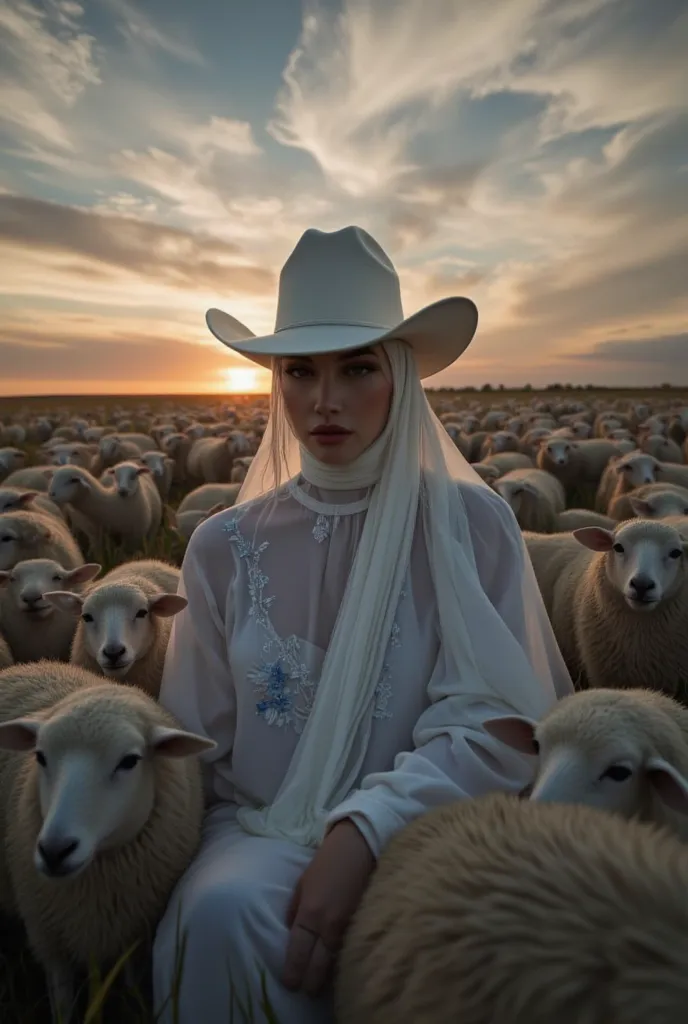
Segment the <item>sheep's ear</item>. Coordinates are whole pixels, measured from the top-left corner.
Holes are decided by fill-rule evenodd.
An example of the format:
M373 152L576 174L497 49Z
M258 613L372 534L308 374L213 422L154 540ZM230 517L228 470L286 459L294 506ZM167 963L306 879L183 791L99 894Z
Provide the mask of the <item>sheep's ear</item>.
M156 754L169 757L186 757L196 755L215 748L217 744L213 741L193 733L178 729L155 725L152 730L150 744Z
M148 465L145 464L140 466L137 470L137 475L146 474L150 474L152 471Z
M178 594L166 593L158 596L149 600L149 608L150 612L158 616L167 617L175 615L186 607L188 603L186 598Z
M4 587L9 581L10 577L10 571L0 571L0 588Z
M484 721L483 727L490 735L499 740L507 746L522 753L533 755L537 752L535 746L535 736L536 722L523 716L503 716Z
M81 614L83 603L83 599L80 595L74 594L68 591L49 591L43 594L44 599L62 611L68 612L74 615Z
M40 722L29 718L16 718L0 724L0 749L27 752L35 749L37 735L40 727Z
M523 481L519 488L523 492L537 497L539 493L537 487L528 481Z
M648 760L645 767L648 775L648 780L659 797L669 808L684 813L688 813L688 780L672 765L660 757L653 757Z
M572 531L573 535L577 541L585 547L593 551L607 552L612 549L615 542L613 532L600 527L583 527Z
M42 474L46 479L51 480L54 474L54 469L47 469L47 468L42 471Z
M70 571L65 578L67 582L71 585L81 584L95 579L102 570L102 566L97 563L87 563Z
M26 491L19 495L16 503L18 507L22 508L31 503L35 497L37 497L39 493L38 491Z
M629 502L636 516L643 518L653 518L653 509L651 504L645 499L634 497L629 497Z

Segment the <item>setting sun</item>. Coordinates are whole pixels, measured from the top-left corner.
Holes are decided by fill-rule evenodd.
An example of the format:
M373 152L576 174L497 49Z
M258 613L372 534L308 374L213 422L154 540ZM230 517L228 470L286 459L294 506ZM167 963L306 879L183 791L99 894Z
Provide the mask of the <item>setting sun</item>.
M248 367L235 367L226 369L223 373L224 380L227 388L231 393L243 394L255 392L261 390L262 380L263 375L259 370Z

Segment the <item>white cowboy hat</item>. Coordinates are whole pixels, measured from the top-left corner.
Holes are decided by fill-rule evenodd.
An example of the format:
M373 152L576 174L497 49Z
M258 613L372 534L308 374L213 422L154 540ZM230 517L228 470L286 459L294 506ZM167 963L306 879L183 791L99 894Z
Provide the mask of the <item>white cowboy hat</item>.
M258 364L270 368L273 356L292 356L345 351L392 339L404 341L413 349L419 376L428 378L450 365L464 352L474 336L478 320L477 308L469 298L449 297L428 305L406 319L403 314L398 276L390 258L370 234L355 225L336 231L306 230L285 262L280 275L277 313L274 334L257 337L245 325L221 310L213 308L206 312L206 322L212 334L228 347Z

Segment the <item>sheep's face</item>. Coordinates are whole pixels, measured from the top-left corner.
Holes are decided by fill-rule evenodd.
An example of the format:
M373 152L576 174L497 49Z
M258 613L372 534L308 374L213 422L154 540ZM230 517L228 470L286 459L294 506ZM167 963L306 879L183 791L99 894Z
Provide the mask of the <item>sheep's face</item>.
M533 493L533 489L525 481L507 480L503 478L495 480L492 485L495 490L508 502L517 517L522 507L525 496L529 493Z
M101 456L106 459L114 459L121 453L122 447L119 438L115 435L107 435L99 440L99 448Z
M172 594L164 594L149 598L141 589L132 584L108 584L86 597L80 609L86 647L105 675L114 679L124 678L134 663L144 657L154 643L157 633L156 621L157 617L173 615L187 605L186 599Z
M226 441L231 455L235 457L245 456L249 454L250 450L250 444L246 435L239 431L232 431L227 437Z
M131 462L123 462L113 467L112 474L114 478L113 485L115 489L121 498L130 498L138 493L140 486L140 478L143 475L152 473L150 467L146 465L141 465Z
M504 430L495 433L491 439L491 448L494 453L504 452L510 450L517 450L518 446L518 438L514 433Z
M670 516L688 516L688 495L684 496L677 492L667 491L659 491L648 495L645 499L630 498L631 505L636 515L641 518L660 519Z
M59 466L72 465L77 465L87 469L90 466L92 459L91 455L80 448L60 445L53 449L53 453L51 459L51 463Z
M554 465L561 466L567 465L570 460L574 445L570 440L562 438L558 439L555 438L542 442L542 447L546 452L549 459Z
M645 710L641 707L629 713L619 704L605 705L604 698L596 707L595 700L603 695L603 691L595 691L592 704L586 701L587 694L575 695L566 699L540 723L516 716L507 716L486 722L486 731L511 748L538 757L534 778L527 798L537 801L583 804L626 817L653 817L653 803L658 799L674 810L688 816L688 780L664 758L657 754L650 736L651 731L642 720ZM573 713L571 701L579 701L578 713ZM682 741L679 736L676 741L680 747ZM660 728L667 729L664 721Z
M653 435L646 437L643 443L644 450L651 452L659 461L673 461L680 460L681 455L680 450L676 444L670 439L660 435Z
M48 617L55 612L55 606L45 598L45 594L58 588L78 592L85 583L93 579L100 572L101 566L95 563L90 563L71 570L66 569L57 562L49 559L30 559L19 562L9 571L0 573L0 588L5 588L16 608L30 618L40 620Z
M634 452L623 456L614 464L614 469L618 476L623 478L624 486L628 491L656 481L657 460L651 455Z
M0 515L0 571L8 570L14 567L19 561L32 557L32 555L41 544L51 539L51 534L49 529L42 526L38 526L21 518L22 513Z
M137 836L150 817L155 801L157 757L192 757L216 745L192 733L153 724L151 710L127 689L123 694L112 693L114 688L106 684L75 700L68 698L58 704L45 722L20 718L0 725L0 748L34 752L42 822L34 850L35 869L50 878L74 877L86 870L101 851L125 845Z
M81 467L64 466L57 469L52 475L48 492L50 499L59 504L74 502L88 489L89 483L80 471Z
M678 591L686 577L685 563L688 552L688 541L684 540L676 529L660 522L647 523L641 520L635 520L623 525L614 532L595 527L588 527L572 532L578 541L592 550L605 552L605 574L609 583L624 599L628 607L635 611L653 611L661 602L670 598Z
M592 428L586 421L576 421L571 424L571 428L574 435L577 439L587 439L591 436Z
M162 479L165 473L165 457L164 453L150 452L142 456L143 463L147 466L155 477Z
M0 473L8 474L24 466L26 458L25 453L19 449L11 448L0 449Z

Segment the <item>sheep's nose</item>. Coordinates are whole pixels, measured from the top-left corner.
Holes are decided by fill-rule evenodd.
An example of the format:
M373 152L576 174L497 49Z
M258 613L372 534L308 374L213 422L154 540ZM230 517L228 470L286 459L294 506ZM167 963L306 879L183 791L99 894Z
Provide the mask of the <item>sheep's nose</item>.
M118 488L118 492L119 496L124 498L128 496L128 492L126 488L120 488L122 487Z
M32 607L41 600L41 595L26 594L22 594L22 600L27 606Z
M126 653L126 647L123 645L108 645L103 648L103 655L109 660L115 662L123 655Z
M43 863L46 874L51 875L58 875L67 873L69 869L65 867L65 862L79 848L79 840L72 837L59 838L37 842L37 849Z
M634 592L638 600L642 600L656 588L655 582L650 578L643 576L632 577L629 585Z

